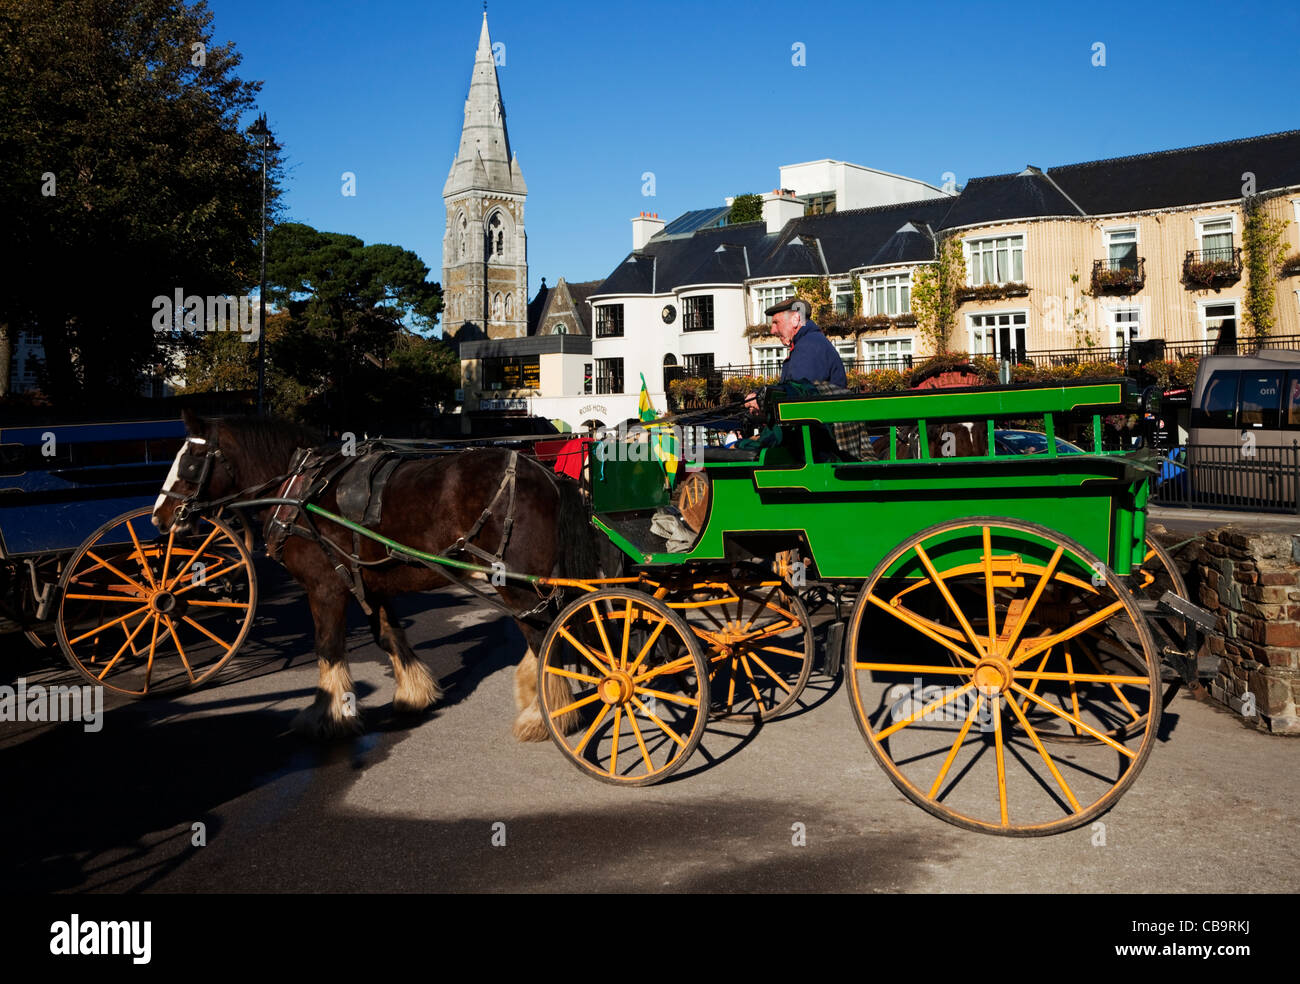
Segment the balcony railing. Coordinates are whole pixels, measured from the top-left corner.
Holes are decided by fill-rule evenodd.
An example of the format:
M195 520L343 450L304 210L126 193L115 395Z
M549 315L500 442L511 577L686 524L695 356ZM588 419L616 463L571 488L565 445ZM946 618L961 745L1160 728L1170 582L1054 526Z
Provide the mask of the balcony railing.
M1219 247L1210 249L1187 251L1183 267L1183 278L1188 287L1194 289L1216 288L1235 283L1241 278L1242 270L1241 247Z
M1141 289L1145 282L1144 257L1095 260L1092 271L1091 284L1094 293L1129 294Z

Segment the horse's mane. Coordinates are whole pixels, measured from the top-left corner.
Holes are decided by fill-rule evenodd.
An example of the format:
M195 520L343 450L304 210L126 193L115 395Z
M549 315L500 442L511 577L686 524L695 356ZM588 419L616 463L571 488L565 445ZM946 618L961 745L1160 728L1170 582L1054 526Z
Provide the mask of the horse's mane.
M267 471L272 476L286 467L294 450L300 447L314 447L324 442L324 435L307 427L285 420L252 416L238 416L220 419L219 425L230 438L222 441L223 449L228 454L235 450L249 467Z

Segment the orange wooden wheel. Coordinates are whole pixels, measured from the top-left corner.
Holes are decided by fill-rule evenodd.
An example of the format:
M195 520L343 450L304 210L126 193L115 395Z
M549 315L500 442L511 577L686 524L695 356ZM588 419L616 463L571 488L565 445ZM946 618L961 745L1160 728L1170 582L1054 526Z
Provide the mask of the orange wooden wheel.
M667 598L669 606L681 614L695 633L709 667L710 691L714 716L729 719L760 717L764 721L775 718L794 706L810 677L815 657L815 639L806 609L795 593L783 581L772 579L751 581L699 582Z
M58 642L70 664L93 682L133 698L200 685L211 679L234 654L248 634L256 609L257 587L251 556L242 539L223 522L199 519L194 533L158 534L151 521L151 509L147 508L122 515L101 527L73 554L60 577L56 626Z
M969 829L1014 836L1051 834L1084 825L1111 807L1135 779L1153 745L1160 718L1158 659L1148 625L1126 585L1082 546L1040 525L1010 519L978 517L936 525L906 540L881 562L862 590L848 627L847 688L857 722L874 757L905 796L939 818ZM1048 739L1072 736L1086 739L1064 751L1048 751Z
M661 781L679 768L696 748L706 727L709 689L706 666L694 636L684 621L662 602L632 589L610 588L583 595L561 611L543 641L539 658L539 701L552 739L578 768L599 780L618 785L645 785Z
M711 498L711 485L707 475L704 471L690 472L678 486L674 496L674 501L684 521L690 529L698 533L702 530L709 513Z

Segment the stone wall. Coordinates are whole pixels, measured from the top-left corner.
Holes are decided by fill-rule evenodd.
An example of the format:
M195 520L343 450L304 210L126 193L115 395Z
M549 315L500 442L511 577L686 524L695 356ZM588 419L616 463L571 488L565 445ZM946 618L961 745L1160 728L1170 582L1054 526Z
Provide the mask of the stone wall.
M1300 559L1300 538L1285 534L1258 532L1229 526L1207 532L1199 544L1188 548L1192 565L1188 582L1194 600L1218 615L1220 636L1209 638L1210 653L1218 657L1218 672L1211 686L1211 695L1272 733L1300 735Z

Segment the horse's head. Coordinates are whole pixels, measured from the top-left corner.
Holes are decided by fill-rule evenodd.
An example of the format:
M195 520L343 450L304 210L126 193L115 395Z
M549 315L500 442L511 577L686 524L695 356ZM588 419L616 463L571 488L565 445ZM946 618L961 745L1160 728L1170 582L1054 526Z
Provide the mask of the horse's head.
M189 531L195 526L195 518L190 508L192 503L213 500L237 489L235 473L219 444L222 429L219 422L202 419L187 409L182 414L187 436L173 463L154 508L151 520L160 531Z

